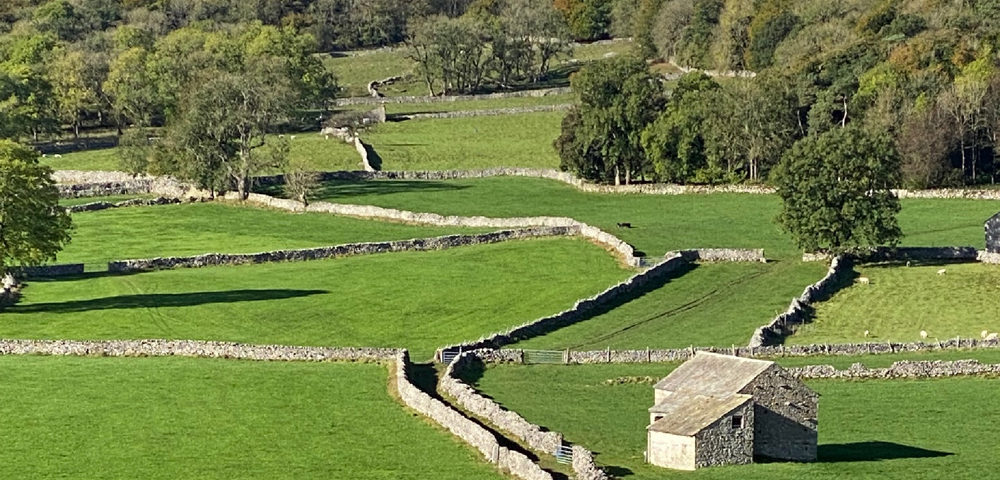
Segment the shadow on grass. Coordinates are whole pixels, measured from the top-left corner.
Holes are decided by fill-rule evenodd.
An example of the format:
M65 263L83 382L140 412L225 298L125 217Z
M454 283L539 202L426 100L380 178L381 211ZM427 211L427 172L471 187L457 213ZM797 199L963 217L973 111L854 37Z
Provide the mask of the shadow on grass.
M932 458L955 455L952 453L925 449L891 442L873 441L842 444L832 444L818 445L818 462L822 463L875 461L899 459L920 458Z
M169 307L182 307L215 304L290 299L329 293L323 290L262 289L260 290L238 290L173 294L151 294L125 295L87 300L28 304L22 304L7 310L9 314L45 313L67 313L106 310Z
M315 198L332 199L364 195L382 195L406 192L429 192L462 190L469 187L462 185L457 185L439 181L409 180L393 180L387 181L345 182L328 182L316 191Z

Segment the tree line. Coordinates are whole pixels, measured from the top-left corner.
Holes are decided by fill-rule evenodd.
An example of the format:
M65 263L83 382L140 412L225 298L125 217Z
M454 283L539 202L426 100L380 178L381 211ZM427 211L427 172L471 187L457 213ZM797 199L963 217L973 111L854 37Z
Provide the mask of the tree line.
M889 135L901 159L902 179L907 186L918 188L996 183L1000 164L996 155L1000 127L1000 2L993 0L970 0L959 2L921 2L913 0L856 0L849 2L770 0L627 0L616 4L612 26L618 34L634 36L645 58L706 70L757 73L755 80L719 80L716 95L745 100L727 108L734 120L741 117L741 108L772 114L756 121L769 124L768 141L754 140L759 145L738 148L745 151L736 175L739 179L765 179L768 167L777 163L779 153L799 137L816 136L851 123ZM666 141L672 134L688 138L674 165L659 173L673 181L706 181L706 175L688 174L688 165L711 160L716 155L713 138L727 119L713 112L712 104L727 101L683 93L676 98L677 109L691 112L660 121L660 148L672 153L675 144ZM702 154L690 156L691 142L708 144ZM699 135L692 134L691 121L706 119Z

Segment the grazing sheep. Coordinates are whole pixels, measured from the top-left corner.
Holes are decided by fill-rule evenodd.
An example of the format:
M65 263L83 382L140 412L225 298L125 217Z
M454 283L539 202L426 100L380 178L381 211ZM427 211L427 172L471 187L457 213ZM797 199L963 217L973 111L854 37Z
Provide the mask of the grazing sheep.
M907 267L910 267L911 265L911 261L907 261L906 264Z
M938 276L939 275L945 275L946 273L946 269L943 268L937 271Z
M919 333L920 336L922 340L926 340L928 336L928 334L926 331L922 330Z
M988 341L994 341L998 339L998 333L994 332L995 333L991 333L985 337L985 340Z
M859 284L866 285L870 284L870 279L867 277L859 277L857 280Z
M54 154L53 157L56 158L62 158L62 155L60 154Z
M869 330L865 330L863 333L863 334L865 338L869 337L870 333Z
M292 135L290 136L289 137L290 140L295 140L296 138L296 136L294 135Z
M981 333L981 338L985 339L989 333L988 330L983 330Z
M48 154L43 154L42 156L43 158L47 158L48 156Z

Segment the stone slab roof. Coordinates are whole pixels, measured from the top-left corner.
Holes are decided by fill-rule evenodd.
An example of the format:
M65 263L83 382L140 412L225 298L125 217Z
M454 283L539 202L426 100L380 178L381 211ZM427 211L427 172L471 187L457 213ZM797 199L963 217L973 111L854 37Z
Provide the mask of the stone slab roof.
M691 394L710 396L725 396L737 393L775 363L775 362L744 358L699 351L695 356L683 364L654 386L655 390L662 390L672 392L685 392Z
M667 433L684 436L693 436L731 412L751 401L752 396L741 394L732 394L724 396L711 396L683 393L672 393L666 400L651 408L651 412L665 414L664 418L658 420L648 427L650 431Z

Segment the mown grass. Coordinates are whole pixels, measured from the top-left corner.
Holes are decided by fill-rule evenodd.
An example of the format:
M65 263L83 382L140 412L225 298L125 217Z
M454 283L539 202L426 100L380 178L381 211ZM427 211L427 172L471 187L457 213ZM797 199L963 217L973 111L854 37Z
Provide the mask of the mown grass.
M788 339L788 343L842 342L849 341L877 341L912 342L921 340L919 333L926 330L929 341L957 337L980 338L981 331L1000 332L1000 304L989 299L996 299L1000 293L1000 267L977 263L907 266L896 263L863 265L855 267L860 275L870 279L870 285L856 284L839 292L829 300L817 305L813 322L803 326ZM948 272L943 275L936 274L942 267ZM867 340L863 334L865 330L870 332Z
M559 133L562 111L501 116L446 119L423 119L381 124L362 137L366 142L371 143L382 159L384 170L428 170L477 169L506 166L515 167L555 168L560 163L552 143Z
M702 264L680 272L660 287L647 291L643 295L598 316L537 338L515 344L512 348L562 350L643 349L683 348L689 346L719 346L744 345L757 327L769 321L778 312L786 309L791 298L799 295L804 287L823 277L826 265L795 262L778 262L767 264L740 263L736 264Z
M453 215L482 215L500 217L531 215L568 216L610 231L650 255L660 255L672 249L704 247L763 248L770 259L800 259L801 252L779 228L774 219L780 211L780 199L774 195L726 194L665 196L659 195L621 195L584 193L567 184L545 179L495 177L491 178L403 184L387 181L351 183L334 182L326 185L319 197L335 202L373 205ZM949 199L903 199L899 221L904 233L902 244L928 246L963 245L984 247L983 222L1000 209L1000 201ZM634 228L618 229L617 222L630 222Z
M808 381L809 385L820 393L819 440L819 462L806 464L772 463L710 468L692 472L679 472L646 465L642 459L646 444L647 407L652 406L653 390L649 383L605 384L606 380L627 376L661 378L674 367L663 365L535 366L490 366L478 383L479 388L508 408L522 414L528 420L564 434L567 440L597 451L597 460L619 478L636 480L662 478L718 479L882 478L903 479L975 478L983 475L989 458L993 457L1000 423L989 420L1000 416L1000 404L982 401L993 396L1000 380L980 378L849 382L845 381Z
M436 227L364 220L318 213L302 214L216 203L196 203L143 207L131 207L73 214L75 229L72 233L73 239L58 256L57 263L86 263L89 269L105 269L107 261L127 259L194 255L206 253L252 253L271 250L316 247L366 241L383 241L430 237L459 233L472 233L496 230L453 227Z
M21 302L0 314L0 338L99 339L138 338L191 339L305 345L407 347L417 359L429 358L436 347L469 340L566 309L578 299L600 291L632 274L603 249L578 239L555 238L475 246L432 252L409 252L304 262L172 270L130 275L91 274L80 278L30 282L23 291Z
M388 395L386 366L370 364L256 362L171 358L125 358L0 357L4 388L0 394L0 442L0 477L21 479L66 478L133 478L156 479L195 478L355 478L359 479L504 478L478 457L478 453L405 409Z

